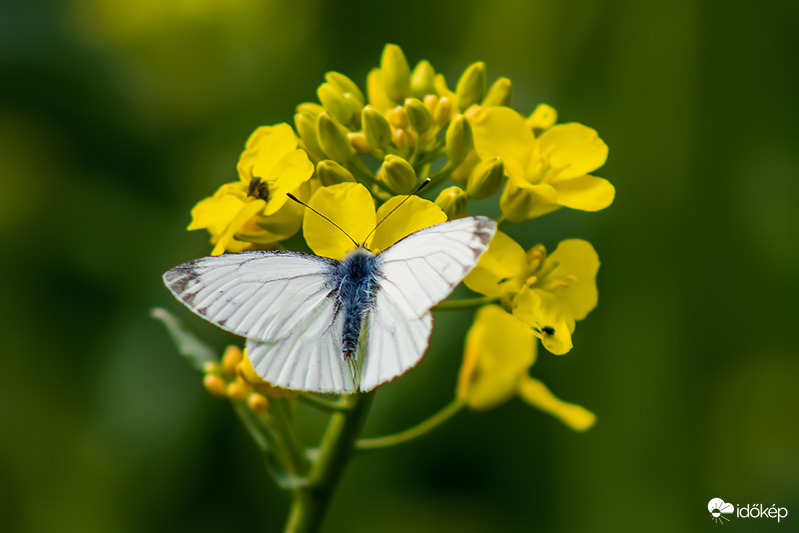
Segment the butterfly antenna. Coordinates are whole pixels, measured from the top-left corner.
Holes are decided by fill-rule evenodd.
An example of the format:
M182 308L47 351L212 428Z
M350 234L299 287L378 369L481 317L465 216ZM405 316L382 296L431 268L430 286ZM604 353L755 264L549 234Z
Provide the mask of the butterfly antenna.
M415 190L405 197L405 198L380 220L366 237L364 240L364 244L368 239L385 220L398 209L412 196L420 192L424 188L431 182L431 178L426 178L422 183L417 186Z
M287 196L294 201L305 207L311 211L318 215L330 223L339 230L358 247L359 245L350 235L337 224L328 217L318 211L309 205L303 202L296 197L290 192L286 192Z

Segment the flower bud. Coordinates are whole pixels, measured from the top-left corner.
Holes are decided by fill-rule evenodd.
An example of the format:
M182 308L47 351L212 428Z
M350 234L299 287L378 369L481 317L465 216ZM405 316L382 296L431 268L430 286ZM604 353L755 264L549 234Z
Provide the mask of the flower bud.
M309 154L314 159L324 159L324 154L318 140L317 123L318 113L314 114L309 111L300 111L298 107L298 113L294 116L296 129L304 147Z
M217 375L213 374L206 374L203 378L203 384L207 391L213 395L218 397L222 397L226 396L226 391L227 385L224 379Z
M316 103L308 102L304 102L306 103L299 104L296 109L296 113L301 114L306 114L315 120L321 112L325 112L325 108L323 106Z
M501 188L504 182L504 164L500 158L493 158L493 159L482 161L475 167L469 176L467 183L467 193L471 198L480 199L488 198L498 192Z
M350 171L345 168L334 161L327 159L317 163L316 171L322 185L325 186L329 186L345 182L354 182L356 181Z
M444 211L447 216L448 220L452 220L466 216L468 212L468 199L466 193L460 187L452 186L441 191L434 202Z
M535 135L538 135L551 127L557 122L557 111L552 107L546 104L539 104L527 119L526 123L532 128Z
M482 101L486 91L486 67L484 62L475 62L466 69L459 80L456 87L457 103L459 109L463 111L467 109L474 104L478 104Z
M354 155L354 151L343 128L332 119L326 112L318 114L317 125L319 144L322 150L327 157L341 164L346 164L349 159Z
M242 358L242 353L240 348L231 345L226 348L222 358L222 365L225 371L229 374L235 374L238 365Z
M407 115L407 112L404 107L399 106L394 108L387 111L386 115L390 125L394 128L403 130L408 128L410 126L410 122Z
M363 94L358 86L349 78L345 75L334 71L330 71L325 74L325 80L336 87L342 94L351 94L358 102L361 107L364 105L365 101Z
M317 95L326 110L337 120L342 124L347 125L354 125L356 115L359 118L361 108L355 98L348 94L342 93L333 84L327 83L322 83L317 90Z
M245 400L250 392L249 387L242 381L238 377L237 379L228 384L226 390L226 394L231 400L240 401Z
M352 132L347 134L349 140L351 145L355 151L360 154L368 154L374 151L374 147L371 146L366 139L364 132Z
M509 106L511 102L512 90L512 84L510 79L502 77L495 81L489 89L481 104L483 107L500 106Z
M431 64L426 60L422 60L415 67L411 75L410 83L412 95L417 98L422 99L427 95L435 93L435 72Z
M262 413L267 411L269 402L266 397L258 393L251 393L247 399L249 409L255 413Z
M446 133L446 152L448 161L455 165L460 164L474 147L472 130L468 119L462 115L458 115L450 124Z
M441 126L447 124L450 120L452 113L452 100L447 97L441 97L436 108L433 116L435 121L436 125Z
M419 99L413 98L409 98L405 100L404 110L405 109L411 126L417 133L422 134L429 130L432 125L432 118L427 108Z
M410 95L410 67L400 47L393 44L387 44L383 51L380 64L383 87L386 94L390 99L396 102L401 102Z
M393 130L392 141L395 146L402 152L409 152L415 143L415 133L402 129Z
M362 119L363 131L366 137L366 141L372 146L383 151L387 151L392 137L392 130L390 125L385 116L372 106L367 105L362 112Z
M416 185L417 181L417 176L412 166L404 159L398 156L389 154L385 158L382 166L378 173L378 178L385 183L394 192L400 194L405 194L411 192Z

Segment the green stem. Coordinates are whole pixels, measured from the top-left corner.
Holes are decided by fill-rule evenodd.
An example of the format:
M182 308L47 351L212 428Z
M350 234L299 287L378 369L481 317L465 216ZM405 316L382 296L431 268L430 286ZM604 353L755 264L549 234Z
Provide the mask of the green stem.
M483 296L474 298L455 300L450 300L441 302L434 307L433 310L455 310L466 309L476 307L499 300L499 297Z
M296 488L293 495L293 501L284 533L310 533L318 531L334 490L346 464L370 407L374 393L354 394L344 399L349 411L334 412L320 445L319 453L312 466L307 485Z
M362 451L382 449L404 443L417 438L439 426L461 411L465 404L462 400L457 398L431 417L417 425L395 434L380 437L365 439L359 439L355 444L356 450Z

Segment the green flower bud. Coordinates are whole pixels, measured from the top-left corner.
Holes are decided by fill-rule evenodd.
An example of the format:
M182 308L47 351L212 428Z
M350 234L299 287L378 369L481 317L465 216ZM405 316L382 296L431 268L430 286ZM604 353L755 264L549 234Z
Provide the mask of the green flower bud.
M410 67L400 47L393 44L387 44L383 51L380 64L383 87L386 94L390 99L396 102L401 102L410 95Z
M457 104L459 109L463 111L475 104L479 104L483 99L486 91L486 67L484 62L475 62L466 69L459 80L456 87Z
M306 105L316 105L314 104L303 104L298 107L298 111L294 118L296 129L305 149L312 158L317 160L325 158L324 153L319 143L317 125L318 112L314 113L314 109L305 108ZM317 106L321 109L321 106Z
M362 112L362 124L364 133L367 141L370 145L383 151L387 151L392 139L392 129L386 117L372 106L367 105Z
M346 131L332 118L325 112L319 114L317 121L317 127L319 142L322 150L327 157L341 164L346 164L355 153L348 139Z
M317 163L316 171L322 185L325 186L329 186L345 182L354 182L356 181L351 172L334 161L327 159Z
M342 94L351 94L359 103L361 107L364 105L365 101L363 94L358 86L349 78L345 75L334 71L330 71L325 74L325 80L336 87Z
M404 107L408 116L408 119L413 130L420 134L422 134L429 130L433 122L431 114L427 108L419 99L413 98L409 98L405 100Z
M468 212L468 199L466 193L460 187L452 186L441 191L434 202L446 213L448 220L452 220L466 216Z
M509 106L511 102L512 88L512 84L510 79L502 77L495 81L489 89L487 94L480 104L484 107L499 106Z
M426 95L436 93L435 84L435 72L431 64L426 60L422 60L415 67L411 75L410 83L412 96L421 99Z
M504 164L500 158L493 158L493 159L482 161L474 168L468 178L466 191L471 198L478 199L485 199L495 194L501 189L504 182Z
M474 147L473 135L469 121L465 116L460 115L451 121L446 134L446 152L448 160L453 164L460 164Z
M306 103L299 104L296 109L296 112L300 114L305 114L311 117L315 121L320 113L325 111L325 108L323 106L316 103L308 102L304 102Z
M360 109L357 107L357 103L351 98L347 100L344 94L337 89L333 84L327 83L322 83L317 90L317 95L324 108L340 123L346 125L351 125L354 113L359 113ZM351 104L355 104L354 108Z
M382 181L394 192L400 194L410 193L417 184L417 176L412 166L403 158L389 154L385 158L383 164L378 172L378 178Z

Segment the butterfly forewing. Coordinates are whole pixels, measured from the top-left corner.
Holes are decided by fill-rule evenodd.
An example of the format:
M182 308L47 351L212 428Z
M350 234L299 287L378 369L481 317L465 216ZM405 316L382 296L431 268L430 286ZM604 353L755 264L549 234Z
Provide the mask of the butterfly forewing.
M485 217L467 217L443 223L420 230L406 237L387 249L378 256L380 269L385 283L380 284L393 293L392 298L404 309L413 311L419 317L448 296L474 266L487 247L496 229L496 222Z
M174 268L164 274L165 283L175 296L194 312L220 327L238 335L257 340L272 341L288 336L323 302L329 298L335 287L334 273L336 261L294 252L270 251L252 251L197 259Z
M360 385L361 390L369 390L403 373L417 364L426 350L432 326L431 308L448 296L474 266L487 247L496 229L495 221L484 217L468 217L443 223L413 233L378 255L380 279L377 297L367 323L367 350L364 356Z

